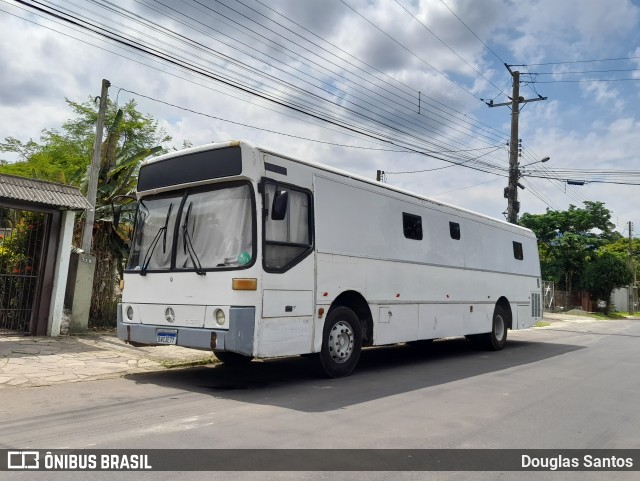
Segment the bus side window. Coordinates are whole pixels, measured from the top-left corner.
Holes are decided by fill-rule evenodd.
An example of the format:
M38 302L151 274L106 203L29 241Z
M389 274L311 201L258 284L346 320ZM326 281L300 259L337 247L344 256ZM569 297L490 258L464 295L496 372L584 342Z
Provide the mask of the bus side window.
M422 220L421 216L407 213L403 213L403 230L405 238L409 239L418 240L423 240Z
M522 243L514 241L513 242L513 248L514 258L518 260L523 260L523 248Z
M277 272L282 272L293 266L310 252L312 247L312 241L310 224L311 214L310 216L311 200L309 194L291 187L266 183L264 192L265 200L264 204L271 207L269 214L265 216L264 243L264 265L265 269Z
M460 240L461 237L460 224L455 222L449 222L450 234L451 238L455 240Z

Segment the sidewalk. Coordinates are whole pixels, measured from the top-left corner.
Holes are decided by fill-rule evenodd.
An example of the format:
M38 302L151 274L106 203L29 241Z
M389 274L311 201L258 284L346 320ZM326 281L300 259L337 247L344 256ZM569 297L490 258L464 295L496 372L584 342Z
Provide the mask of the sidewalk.
M10 336L0 335L0 389L15 387L33 387L64 383L119 377L129 374L164 370L172 367L217 362L211 352L195 350L174 346L160 346L136 348L128 345L116 337L114 331L80 336L63 336L56 338L24 336Z

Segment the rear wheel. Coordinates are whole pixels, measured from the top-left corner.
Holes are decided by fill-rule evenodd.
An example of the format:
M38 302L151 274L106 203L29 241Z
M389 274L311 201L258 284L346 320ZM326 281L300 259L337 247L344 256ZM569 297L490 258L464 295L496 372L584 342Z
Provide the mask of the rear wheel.
M507 340L507 316L504 310L501 306L496 306L493 316L492 331L486 335L486 339L487 347L493 350L500 350L504 348Z
M225 351L214 351L214 354L218 360L227 365L232 366L238 366L243 365L248 363L252 360L252 356L248 356L233 352Z
M507 340L507 316L504 309L501 306L497 305L494 310L491 332L476 335L468 336L467 337L472 343L480 348L497 351L503 349Z
M320 355L320 359L323 370L330 377L341 377L349 375L355 367L359 359L362 342L362 330L360 322L357 316L351 309L342 306L331 310L328 315L324 325L322 347Z

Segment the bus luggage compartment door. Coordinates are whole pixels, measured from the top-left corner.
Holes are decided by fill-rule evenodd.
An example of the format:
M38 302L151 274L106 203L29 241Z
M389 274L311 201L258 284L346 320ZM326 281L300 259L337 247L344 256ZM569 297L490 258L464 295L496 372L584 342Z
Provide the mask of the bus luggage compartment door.
M313 334L313 296L312 291L278 290L263 290L263 310L260 331L258 353L259 357L289 355L310 352Z

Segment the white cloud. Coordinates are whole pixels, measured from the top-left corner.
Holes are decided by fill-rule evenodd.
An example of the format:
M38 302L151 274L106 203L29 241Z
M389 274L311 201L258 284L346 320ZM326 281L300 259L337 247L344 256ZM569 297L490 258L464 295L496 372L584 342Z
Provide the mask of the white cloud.
M586 96L593 96L597 102L612 110L621 111L624 105L624 101L621 98L619 90L612 88L607 82L591 82L581 85L584 91Z
M114 83L110 95L123 103L132 95L118 90L118 86L209 115L312 139L351 145L394 148L315 126L315 120L310 123L276 113L210 90L214 88L247 99L239 92L128 52L126 56L158 68L148 67L0 12L0 60L3 66L0 89L3 114L0 118L0 139L10 135L21 139L38 138L43 128L58 127L71 115L63 97L79 102L98 94L102 77ZM300 55L289 64L331 83L330 87L361 96L378 107L394 111L396 126L418 128L408 121L424 122L427 129L415 136L434 143L433 151L446 147L473 148L502 143L509 133L510 115L509 107L490 108L392 42L338 2L280 0L267 4L398 81L402 86L380 73L368 81L347 72L351 67L332 57L333 65L293 45L294 36L278 27L270 33L254 25L255 32L285 43ZM514 63L547 62L631 55L640 57L638 7L628 0L609 1L545 0L515 3L503 0L446 0L451 9L506 61ZM533 86L549 100L527 104L520 117L520 134L530 155L553 157L544 167L636 169L635 153L640 150L639 122L635 107L639 85L595 84L539 84ZM293 156L321 162L374 178L376 169L391 171L416 170L446 166L445 162L416 155L348 149L285 137L208 118L136 96L141 111L152 114L173 137L177 147L186 139L196 144L231 138L244 138ZM391 0L348 0L349 4L431 64L459 80L477 96L507 100ZM389 176L390 183L426 195L443 192L438 199L498 217L507 205L501 194L507 180L459 166L421 174ZM446 43L494 83L510 91L508 72L497 58L437 0L400 1ZM530 179L531 185L555 204L565 206L583 196L603 201L619 215L640 222L640 209L628 201L636 188L590 184L577 193L543 180ZM520 193L524 211L543 212L545 205L528 189ZM370 71L365 65L293 26L287 24L340 56ZM273 44L268 47L244 36L243 40L279 58L283 55ZM507 169L507 154L500 150L485 159ZM198 39L214 48L229 50L203 33L197 33ZM404 90L404 101L383 90L397 88ZM212 26L217 23L202 10L197 18ZM122 50L93 38L91 42L118 53ZM152 19L180 28L176 22L158 15ZM466 127L476 119L483 123L470 134ZM161 69L192 80L202 86L162 73ZM265 101L251 100L280 112L284 110ZM422 117L414 112L420 90ZM520 92L528 98L536 95L524 85ZM261 66L265 72L285 76L272 67ZM286 20L271 12L269 16L285 24ZM255 12L243 12L266 23ZM128 2L127 8L140 8L136 2ZM354 121L341 112L337 118ZM587 67L577 64L563 71ZM332 69L332 80L322 66ZM250 61L237 52L234 58ZM78 37L82 35L54 26ZM377 96L365 87L385 96Z

